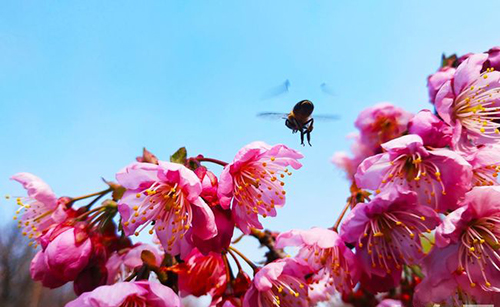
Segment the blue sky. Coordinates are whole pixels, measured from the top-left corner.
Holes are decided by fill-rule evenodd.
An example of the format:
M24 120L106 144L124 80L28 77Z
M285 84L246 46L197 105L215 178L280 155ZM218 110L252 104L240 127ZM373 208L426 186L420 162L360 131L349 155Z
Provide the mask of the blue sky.
M132 161L144 145L164 160L179 147L186 146L189 154L231 160L239 148L254 140L262 140L271 144L284 143L304 153L303 168L287 180L288 202L275 219L265 219L265 226L274 230L332 225L348 194L348 184L328 160L336 150L348 150L350 144L344 137L354 129L353 123L360 110L381 101L390 101L413 112L427 107L426 76L438 68L441 52L452 53L480 52L500 43L497 18L500 2L422 1L302 1L287 0L259 1L90 1L2 1L0 17L0 138L3 147L0 153L0 194L20 195L24 192L9 180L10 175L22 171L33 172L48 182L58 194L75 196L102 189L101 177L113 179L115 172ZM258 119L255 114L262 111L287 111L300 99L310 99L316 104L315 112L340 114L341 120L331 123L317 123L312 137L313 147L300 147L298 135L292 135L282 123ZM289 93L269 100L261 100L262 93L288 79L293 83ZM8 221L14 205L0 200L0 221ZM241 248L258 260L260 253L251 250L257 245L248 239ZM323 94L318 87L325 81L336 92L334 97Z

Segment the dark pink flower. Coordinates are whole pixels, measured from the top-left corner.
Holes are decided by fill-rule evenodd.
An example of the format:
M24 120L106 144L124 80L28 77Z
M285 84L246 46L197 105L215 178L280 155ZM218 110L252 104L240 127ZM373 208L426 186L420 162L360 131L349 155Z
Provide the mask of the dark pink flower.
M403 189L417 192L420 204L425 204L442 212L447 210L456 208L458 199L469 189L472 175L472 168L468 162L456 152L443 148L432 150L425 148L421 136L412 134L403 136L382 145L386 152L365 159L359 167L355 177L357 186L364 189L371 189L377 192L397 186Z
M297 246L301 248L296 257L302 259L307 262L316 273L316 280L322 280L326 275L327 281L334 284L338 291L350 292L357 283L359 278L359 271L358 264L352 251L345 246L345 244L336 232L328 229L318 228L313 228L309 230L294 230L282 233L277 238L276 243L276 247L281 248L288 246Z
M308 297L308 286L303 278L304 274L298 270L292 259L285 260L279 260L266 265L255 275L252 285L245 295L243 303L243 307L252 307L256 306L263 307L272 307L276 306L287 307L305 307L309 306Z
M414 134L419 135L422 139L425 146L435 147L439 148L453 145L452 144L453 128L448 125L435 116L431 111L427 110L423 110L418 113L409 121L408 126L408 134Z
M389 276L397 283L401 275L402 266L416 264L424 255L421 244L421 234L428 233L438 225L440 221L439 217L430 207L417 205L417 197L414 192L406 191L400 191L396 188L391 188L378 195L368 203L357 204L343 223L342 227L341 236L346 242L355 244L358 258L362 264L364 273L370 278L374 275L381 277Z
M190 294L199 297L208 294L214 299L220 297L224 291L227 283L226 266L221 254L217 253L210 253L206 256L202 255L195 247L185 259L185 263L181 264L178 273L179 279L179 288L183 296Z
M47 264L45 254L43 251L38 251L34 257L31 262L30 269L31 276L33 280L41 282L43 286L53 289L61 286L68 282L67 280L62 280L51 271Z
M355 122L355 126L360 130L360 143L367 147L374 149L378 149L382 143L384 143L400 136L406 131L408 122L412 116L412 114L404 110L389 103L383 102L366 109L361 112Z
M454 128L454 144L459 147L463 146L468 147L471 140L474 145L490 144L499 142L500 136L499 124L500 116L500 81L500 72L489 70L482 72L483 65L488 58L488 53L470 55L457 69L452 80L448 80L440 89L437 94L435 103L437 111L443 120Z
M134 306L141 307L180 307L180 301L177 295L169 288L159 283L146 281L139 281L137 282L120 282L113 285L99 287L91 292L87 292L67 304L66 307L130 307Z
M21 183L28 193L28 197L22 198L17 198L17 203L20 207L15 214L19 214L23 211L19 224L23 229L23 234L34 240L41 236L48 228L64 221L67 216L64 205L58 203L58 199L50 187L46 183L36 176L30 173L19 173L11 177L11 179ZM16 215L13 219L17 219Z
M229 208L232 201L232 209L236 224L245 234L249 234L251 228L263 229L257 215L268 216L276 216L275 207L282 207L285 203L285 195L283 178L291 173L287 166L297 169L302 166L297 160L303 157L300 153L283 145L276 145L272 147L262 142L254 142L242 148L236 155L233 161L225 167L220 177L218 193L221 206L225 209Z
M189 246L183 243L185 235L191 227L191 234L202 239L210 239L217 234L214 215L208 206L200 197L202 187L199 179L193 172L182 165L174 163L159 161L159 165L148 163L133 163L122 170L116 175L118 182L127 189L118 206L122 219L123 229L127 235L139 232L150 224L152 224L151 234L154 230L166 251L174 255L187 252L181 250L181 246Z
M467 277L468 287L478 287L486 291L500 291L500 186L488 186L486 187L476 187L466 194L461 207L446 216L443 222L436 230L436 245L439 249L441 259L448 259L446 267L448 275L454 273ZM447 258L442 256L448 251L451 256Z
M157 266L161 266L160 265L162 261L162 256L156 247L148 244L138 243L133 246L133 247L120 250L113 253L109 258L106 263L106 268L108 273L107 284L112 284L116 282L123 281L132 273L134 269L144 264L141 258L141 253L145 250L150 251L155 257Z
M42 237L42 248L45 259L45 263L52 273L61 280L70 281L74 280L78 275L88 264L93 252L93 245L85 230L75 227L64 227L58 228L48 232Z
M217 229L217 235L212 238L207 240L203 240L195 236L193 238L193 245L198 248L199 251L206 255L210 252L220 253L229 247L234 231L235 223L230 210L223 209L220 205L216 205L211 208L215 217L215 221Z

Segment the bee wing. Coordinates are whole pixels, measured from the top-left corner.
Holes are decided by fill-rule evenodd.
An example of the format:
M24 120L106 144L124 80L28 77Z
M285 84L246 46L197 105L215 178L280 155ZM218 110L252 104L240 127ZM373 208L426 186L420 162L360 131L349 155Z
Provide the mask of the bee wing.
M334 92L332 87L325 83L322 83L320 86L321 90L325 93L331 96L335 96L335 92Z
M272 98L283 94L289 92L291 85L290 81L287 79L281 84L277 86L267 90L261 97L261 100L264 100Z
M257 114L257 117L268 119L272 120L285 119L289 116L288 115L287 113L267 112L262 112Z
M315 115L313 116L314 120L323 121L333 121L341 119L339 115L331 114L321 114L319 115Z

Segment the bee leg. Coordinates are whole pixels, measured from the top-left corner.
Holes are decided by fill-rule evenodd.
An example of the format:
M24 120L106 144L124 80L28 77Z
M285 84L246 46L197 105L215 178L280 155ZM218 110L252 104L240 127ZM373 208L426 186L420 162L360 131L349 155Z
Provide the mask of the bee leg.
M307 141L310 147L311 146L312 146L310 142L310 137L311 131L307 130L306 135L307 133Z
M300 133L301 141L301 145L304 146L305 146L304 141L304 131L303 130L299 131L302 133Z

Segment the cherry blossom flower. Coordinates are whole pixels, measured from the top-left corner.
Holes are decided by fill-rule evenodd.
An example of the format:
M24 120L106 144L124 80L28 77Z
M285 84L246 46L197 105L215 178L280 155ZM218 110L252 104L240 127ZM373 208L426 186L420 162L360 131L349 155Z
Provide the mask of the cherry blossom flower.
M355 122L355 126L360 130L360 141L363 145L374 149L379 148L380 144L384 143L400 136L406 131L408 122L413 115L403 109L386 102L382 102L366 109L361 112Z
M453 78L456 68L447 66L441 68L436 72L428 77L427 82L429 97L431 103L434 104L436 96L439 90L445 83Z
M457 153L449 149L441 148L431 150L425 148L421 136L412 134L403 136L382 145L386 152L368 158L361 163L355 176L357 185L361 188L374 190L378 193L385 189L391 189L396 186L403 189L417 192L420 204L426 204L441 212L456 208L458 199L463 196L465 192L469 190L472 173L472 168L466 160Z
M500 137L500 133L498 120L500 119L500 94L500 73L489 68L482 72L483 66L488 58L488 53L470 55L457 69L452 80L448 80L440 89L437 94L435 103L437 111L443 120L450 125L454 127L454 143L458 147L470 147L470 140L476 145L489 144L498 142Z
M359 271L355 256L350 249L347 248L342 240L337 233L329 229L317 228L313 228L309 230L294 230L282 233L277 237L276 244L276 248L283 248L287 246L297 246L301 248L296 257L308 262L312 269L316 272L316 276L315 280L321 280L325 276L329 282L334 284L338 291L342 291L346 292L351 291L358 281L359 277Z
M114 252L109 258L106 263L107 275L107 284L112 284L116 282L123 281L133 272L135 268L139 267L144 264L141 258L141 253L146 250L152 253L155 257L157 266L160 266L162 259L161 255L157 248L148 244L138 243L131 247Z
M139 281L135 282L120 282L113 285L100 286L91 292L87 292L81 295L76 299L68 303L65 307L130 307L134 306L163 307L179 307L181 306L179 297L169 288L159 283L146 281Z
M364 273L370 278L374 276L393 279L394 283L398 283L403 265L416 264L424 255L421 244L421 233L430 233L440 222L439 216L431 208L417 204L417 197L414 192L406 191L399 191L395 188L391 188L378 195L368 203L360 203L352 210L342 225L341 237L347 242L355 244L358 257L362 265Z
M297 268L297 264L290 258L285 260L279 260L266 265L256 274L252 285L245 295L243 303L243 307L252 307L256 306L267 307L272 307L276 306L285 307L305 307L309 306L308 299L308 288L303 276L306 275Z
M453 128L448 125L435 116L431 111L427 110L423 110L418 113L409 121L408 126L408 134L414 134L419 135L422 139L425 146L440 148L452 145Z
M276 215L275 207L282 207L285 203L284 176L292 174L288 166L298 170L302 166L297 160L304 157L298 152L283 145L276 145L272 147L262 142L254 142L242 148L236 155L233 161L225 167L220 177L218 193L221 206L227 210L232 205L232 211L237 225L245 234L249 234L251 228L263 229L258 219L258 214L264 217Z
M448 271L448 275L454 273L467 277L467 286L480 288L485 291L500 291L500 255L498 251L500 244L500 186L487 186L485 187L476 187L466 194L461 207L446 216L443 222L436 230L436 246L441 250L435 251L440 253L440 258L447 259L446 267ZM453 255L446 258L446 254Z
M403 305L401 301L392 299L384 299L384 300L380 302L377 306L378 307L403 307Z
M205 256L199 252L196 248L194 248L177 271L179 280L179 288L183 296L192 295L199 297L208 294L215 300L222 295L225 289L227 281L226 270L226 266L221 254L211 252L209 255Z
M500 145L486 145L478 148L472 152L464 153L465 157L469 162L472 166L473 175L472 180L472 186L481 186L498 185L497 179L498 173L500 170Z
M127 189L118 206L122 219L123 229L127 235L136 234L153 222L151 234L155 231L165 250L174 255L188 253L181 246L190 246L185 244L185 234L192 228L191 234L202 239L210 239L217 234L214 215L208 206L200 197L202 187L199 179L193 172L182 165L174 163L159 161L159 165L148 163L133 163L121 170L116 176L119 183Z
M11 177L11 179L21 183L28 193L28 197L20 197L16 199L17 203L20 207L16 212L17 215L23 212L22 216L18 223L23 229L23 234L33 240L39 238L48 228L64 221L67 217L66 209L64 204L58 202L58 199L50 187L38 177L30 173L19 173ZM16 215L13 219L17 219Z

